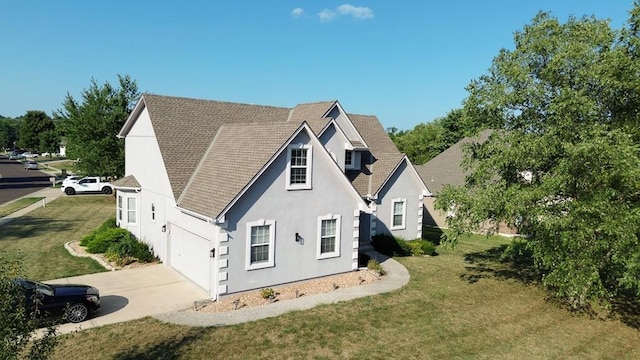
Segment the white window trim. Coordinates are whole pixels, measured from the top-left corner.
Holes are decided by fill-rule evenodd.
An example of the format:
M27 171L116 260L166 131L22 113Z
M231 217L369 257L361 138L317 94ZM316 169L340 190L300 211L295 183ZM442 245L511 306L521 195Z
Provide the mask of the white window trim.
M355 169L356 156L355 151L355 150L350 149L346 149L345 152L345 169ZM347 164L347 153L351 153L351 164Z
M340 256L341 240L341 215L328 214L328 215L318 217L317 234L317 244L316 248L317 259L335 258ZM322 220L333 220L334 218L336 221L336 229L335 252L321 253L321 246L322 224Z
M276 266L275 265L274 257L275 231L275 220L260 220L253 222L247 222L246 229L246 270L253 270ZM251 264L251 228L257 226L264 226L269 224L269 248L268 261L259 263Z
M122 195L118 195L118 202L117 206L118 216L118 222L121 223L122 223L123 219L123 197Z
M127 221L126 219L127 224L137 224L138 210L138 199L134 197L126 197L127 203L126 202L127 216ZM134 202L134 209L130 210L129 204L129 200L133 200ZM133 212L134 217L133 221L130 221L130 217L129 214L132 210Z
M307 144L292 144L287 147L287 157L286 180L286 190L295 190L310 189L312 188L312 184L311 180L312 176L312 146ZM291 176L291 149L307 149L306 179L306 182L302 184L290 184Z
M398 230L405 229L406 227L406 207L407 203L405 198L395 198L397 199L392 199L391 206L391 230ZM394 225L394 218L395 214L394 212L396 203L401 203L403 204L402 209L402 224L400 225Z

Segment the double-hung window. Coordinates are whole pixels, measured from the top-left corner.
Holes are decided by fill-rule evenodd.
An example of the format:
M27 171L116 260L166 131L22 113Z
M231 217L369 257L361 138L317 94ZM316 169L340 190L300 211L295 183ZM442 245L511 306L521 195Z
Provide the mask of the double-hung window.
M257 269L274 266L274 249L275 227L275 221L271 220L272 221L259 220L261 221L247 223L247 255L246 266L247 270Z
M311 180L312 148L310 145L300 144L290 145L287 152L287 184L286 188L290 190L303 189L311 189Z
M354 167L354 151L352 150L345 150L345 168L348 169L353 169Z
M118 197L118 220L121 221L122 221L123 217L123 208L122 197L120 194Z
M404 229L406 226L406 199L402 199L392 199L392 230L397 229Z
M127 222L132 224L136 223L136 198L132 197L128 197L127 200Z
M340 239L341 219L340 215L326 215L318 218L318 229L317 252L317 258L320 259L340 256Z

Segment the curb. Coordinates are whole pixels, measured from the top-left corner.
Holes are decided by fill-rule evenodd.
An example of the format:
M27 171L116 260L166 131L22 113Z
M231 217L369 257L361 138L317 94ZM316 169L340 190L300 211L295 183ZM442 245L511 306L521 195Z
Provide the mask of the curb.
M106 269L110 271L116 271L116 269L106 262L100 257L93 254L86 253L86 254L79 253L74 250L70 245L70 244L78 241L74 240L72 241L66 242L64 245L65 249L73 256L80 257L89 257L96 261L97 262Z

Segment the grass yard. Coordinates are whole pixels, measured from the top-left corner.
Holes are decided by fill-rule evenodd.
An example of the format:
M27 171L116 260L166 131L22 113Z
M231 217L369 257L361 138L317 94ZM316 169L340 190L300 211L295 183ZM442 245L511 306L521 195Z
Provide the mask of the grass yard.
M11 203L0 206L0 218L4 217L22 209L27 207L32 204L43 199L43 197L24 197L26 198L21 198Z
M98 263L91 259L73 257L65 250L63 244L72 240L79 240L96 228L105 220L114 215L115 203L113 196L91 195L87 196L61 197L49 203L44 207L39 208L0 227L0 251L22 254L24 258L23 265L26 277L42 281L51 279L105 271Z
M394 292L287 314L279 317L228 327L193 328L162 323L152 318L106 326L63 336L53 359L195 359L214 358L237 359L325 359L329 358L374 359L625 359L640 358L640 337L637 300L615 319L576 315L545 299L547 295L526 272L497 261L497 250L509 241L499 238L474 237L460 242L455 252L438 248L440 256L398 259L411 273L411 281L406 287Z

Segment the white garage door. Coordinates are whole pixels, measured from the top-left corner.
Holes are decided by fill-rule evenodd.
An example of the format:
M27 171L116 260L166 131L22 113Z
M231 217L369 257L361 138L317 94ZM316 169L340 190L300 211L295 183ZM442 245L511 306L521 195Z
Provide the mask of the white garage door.
M201 237L193 233L174 224L169 224L169 265L184 275L199 286L208 291L210 286L210 259L209 255L211 247L208 240Z

